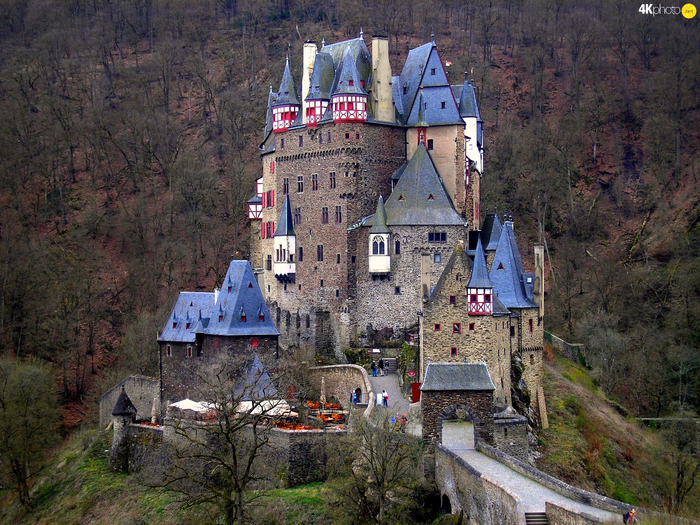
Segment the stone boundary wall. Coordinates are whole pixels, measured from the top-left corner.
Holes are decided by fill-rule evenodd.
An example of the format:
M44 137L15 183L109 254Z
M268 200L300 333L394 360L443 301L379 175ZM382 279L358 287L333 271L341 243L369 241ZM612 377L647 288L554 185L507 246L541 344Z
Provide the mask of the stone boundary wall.
M549 332L544 331L544 340L553 346L552 347L565 357L571 361L582 364L585 359L584 356L584 345L576 343L569 343Z
M550 525L599 525L603 523L607 523L592 515L572 508L562 504L555 504L547 501L545 504L546 511L545 512L549 521Z
M456 454L440 444L435 445L435 467L436 479L441 495L447 495L450 500L452 513L464 512L464 524L475 525L525 525L525 517L520 498L507 488L495 482L472 467Z
M123 380L111 389L101 396L99 403L99 424L100 428L105 428L112 420L112 411L120 394L122 385L137 410L137 420L150 420L151 416L153 399L156 398L158 404L157 409L160 416L160 411L159 402L160 398L159 379L140 375L132 375Z
M336 397L345 409L350 403L350 391L360 387L364 396L367 393L369 401L367 408L365 411L365 417L369 417L374 408L374 394L369 377L365 369L361 366L347 364L349 365L334 365L315 367L309 369L310 375L310 380L320 392L321 378L325 378L326 396L328 400L332 396Z
M482 442L476 445L478 450L488 456L506 465L515 471L566 497L592 506L607 511L622 514L635 507L601 495L589 492L572 486L537 469Z

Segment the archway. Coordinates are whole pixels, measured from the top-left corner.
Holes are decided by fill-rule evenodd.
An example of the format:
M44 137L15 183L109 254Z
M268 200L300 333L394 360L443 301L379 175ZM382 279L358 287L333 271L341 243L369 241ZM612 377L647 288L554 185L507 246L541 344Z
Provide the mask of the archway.
M452 514L452 506L449 497L445 494L443 494L441 500L440 513L443 514Z
M478 417L470 407L461 403L460 405L451 405L443 409L438 417L437 426L437 431L439 438L441 444L455 448L475 449L478 440L480 424Z

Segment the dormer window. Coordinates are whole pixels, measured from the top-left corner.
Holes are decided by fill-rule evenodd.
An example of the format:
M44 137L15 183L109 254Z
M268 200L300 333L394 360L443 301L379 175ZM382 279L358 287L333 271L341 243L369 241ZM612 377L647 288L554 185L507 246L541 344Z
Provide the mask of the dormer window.
M348 82L349 87L350 86L354 86L354 80L350 79Z
M223 321L223 317L224 317L221 313L218 317L218 321L221 322Z
M436 75L436 68L431 68L431 74L432 76Z
M190 324L188 321L186 324L186 329L190 329Z
M264 314L260 314L259 317L259 322L264 322L265 318Z
M232 292L232 286L229 285L227 288L227 290L229 293Z
M246 322L246 315L245 313L241 313L240 320L241 318L241 322Z
M172 328L175 329L177 326L177 322L173 322L172 324Z

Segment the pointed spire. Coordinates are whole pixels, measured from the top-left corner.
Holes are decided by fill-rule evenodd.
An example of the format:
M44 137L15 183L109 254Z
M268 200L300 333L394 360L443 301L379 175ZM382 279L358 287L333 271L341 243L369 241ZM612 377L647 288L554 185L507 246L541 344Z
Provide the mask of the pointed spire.
M437 45L435 43L435 37L434 32L431 32L431 42L433 46Z
M362 26L360 29L359 38L362 39L363 37L363 31Z
M373 224L369 232L371 234L382 234L391 233L387 225L387 220L385 207L383 198L380 194L378 201Z
M112 413L113 416L129 416L133 419L137 412L137 410L130 399L128 395L125 391L125 387L122 385L121 393L118 398Z
M324 46L325 48L325 37L322 37L322 50L323 48Z
M430 127L425 116L425 106L423 92L423 86L420 90L419 103L419 109L418 118L416 123L416 127L421 128L425 128Z
M289 55L287 55L285 67L279 90L275 101L274 106L289 104L293 104L300 105L297 95L297 92L291 72L289 60Z
M480 236L479 235L475 254L471 277L467 287L472 288L493 288L493 284L489 277L483 248Z
M293 226L293 221L288 193L284 199L277 228L274 233L274 237L281 236L296 236Z

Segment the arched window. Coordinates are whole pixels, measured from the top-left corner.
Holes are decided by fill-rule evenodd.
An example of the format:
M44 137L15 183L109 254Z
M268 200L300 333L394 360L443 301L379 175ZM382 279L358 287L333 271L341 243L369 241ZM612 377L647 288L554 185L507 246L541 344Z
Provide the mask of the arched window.
M379 244L379 254L385 254L385 244L383 239L380 239Z
M379 252L378 243L376 239L375 239L372 244L372 253L373 255L377 255Z

